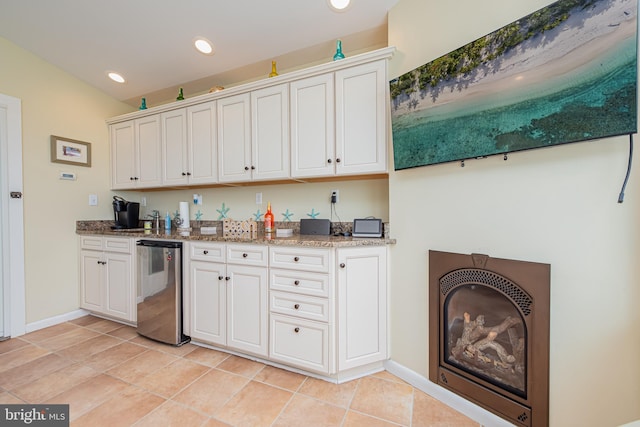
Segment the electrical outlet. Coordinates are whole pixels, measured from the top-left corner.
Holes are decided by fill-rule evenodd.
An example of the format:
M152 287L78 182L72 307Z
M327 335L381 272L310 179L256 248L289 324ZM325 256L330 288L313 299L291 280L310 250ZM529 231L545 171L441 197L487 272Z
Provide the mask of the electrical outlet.
M262 193L260 192L255 194L255 202L256 204L261 205L262 203Z
M147 206L147 201L146 197L142 196L144 197L141 197L140 205L144 207Z
M97 206L98 204L98 196L94 194L90 194L89 197L89 206Z
M331 199L331 203L338 203L339 201L339 190L335 189L333 190L331 190L331 196L330 201Z

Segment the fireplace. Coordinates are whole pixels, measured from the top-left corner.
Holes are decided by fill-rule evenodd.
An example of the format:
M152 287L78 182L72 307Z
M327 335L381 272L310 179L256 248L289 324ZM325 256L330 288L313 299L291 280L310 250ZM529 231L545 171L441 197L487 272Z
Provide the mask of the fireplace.
M548 425L550 265L546 264L494 258L478 254L467 255L435 251L429 251L429 379L434 382L519 426L539 427Z

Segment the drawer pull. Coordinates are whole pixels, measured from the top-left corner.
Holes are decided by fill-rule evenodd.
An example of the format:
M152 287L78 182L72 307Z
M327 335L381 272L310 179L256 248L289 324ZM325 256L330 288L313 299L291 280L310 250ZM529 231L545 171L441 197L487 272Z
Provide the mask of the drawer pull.
M299 280L295 280L294 283L294 285L298 286L300 283L300 281Z
M299 261L299 257L295 256L297 257L294 257L294 261L297 262Z
M294 307L294 309L298 310L300 306L298 305L300 304L295 304Z
M346 264L345 266L345 263L340 263L340 268L345 268Z
M248 256L248 254L246 253L244 253L242 254L243 258L247 258Z
M294 330L295 333L299 333L300 329L299 327L296 327Z
M208 253L208 250L204 250L203 253L205 255L209 254Z

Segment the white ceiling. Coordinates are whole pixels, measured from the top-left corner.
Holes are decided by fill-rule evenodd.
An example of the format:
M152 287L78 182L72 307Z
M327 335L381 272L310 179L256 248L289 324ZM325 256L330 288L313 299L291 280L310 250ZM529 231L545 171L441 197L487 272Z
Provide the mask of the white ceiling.
M226 2L216 0L1 0L0 5L0 36L70 73L119 100L125 100L197 80L386 24L387 13L399 0L353 0L347 11L335 12L327 6L327 0L233 0ZM206 37L214 43L216 52L213 56L202 55L193 48L193 39L197 36ZM125 84L114 83L105 76L108 71L118 71L128 80Z

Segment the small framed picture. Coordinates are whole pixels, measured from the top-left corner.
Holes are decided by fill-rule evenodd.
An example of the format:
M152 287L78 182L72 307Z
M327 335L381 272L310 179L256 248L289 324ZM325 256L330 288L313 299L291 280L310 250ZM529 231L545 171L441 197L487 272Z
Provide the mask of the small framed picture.
M57 136L51 134L51 162L67 164L80 166L91 167L91 145L90 143Z

